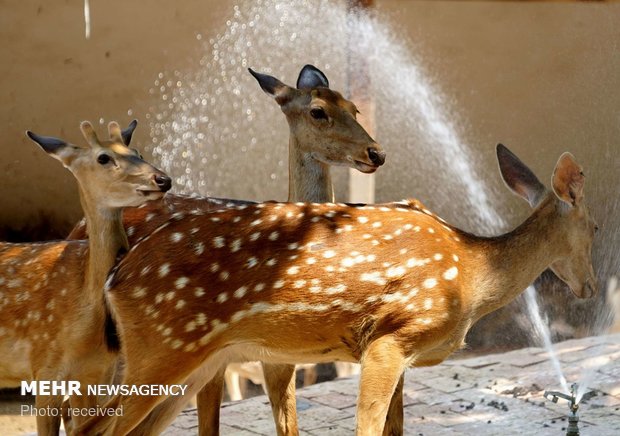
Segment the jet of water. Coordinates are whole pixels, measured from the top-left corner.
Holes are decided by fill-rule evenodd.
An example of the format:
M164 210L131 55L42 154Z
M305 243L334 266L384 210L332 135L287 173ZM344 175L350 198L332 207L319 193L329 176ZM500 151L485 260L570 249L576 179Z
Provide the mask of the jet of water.
M552 343L548 322L545 316L541 316L541 312L538 304L535 287L531 285L527 287L527 288L524 294L528 313L534 329L534 333L539 341L541 341L547 351L554 370L564 393L569 394L570 392L567 381L564 375L558 358Z
M484 181L484 172L458 130L458 117L450 111L450 105L424 70L422 63L402 41L402 32L395 32L388 24L368 14L350 14L345 3L325 0L258 0L242 7L235 6L224 32L209 41L202 41L204 50L197 68L187 73L178 71L160 73L151 92L160 99L147 116L151 125L152 153L160 158L162 167L173 176L181 191L259 199L285 197L286 157L286 129L282 122L275 124L272 120L278 118L276 105L261 93L245 68L250 66L294 82L296 70L309 61L326 71L334 88L343 89L345 68L334 71L332 65L344 65L351 56L361 56L369 67L372 80L372 95L385 111L377 111L378 138L390 155L398 156L400 161L391 164L400 185L415 185L415 195L445 204L452 213L455 195L465 203L460 205L457 220L464 221L473 229L497 232L506 225L495 209L496 197ZM532 287L525 293L528 310L536 331L548 351L563 388L567 392L566 382L553 349L548 328L543 321ZM424 184L422 174L432 174L432 182ZM352 42L348 33L353 31L356 36ZM382 177L381 171L376 177L379 185ZM294 73L285 69L289 66L296 69ZM266 182L264 174L272 175Z

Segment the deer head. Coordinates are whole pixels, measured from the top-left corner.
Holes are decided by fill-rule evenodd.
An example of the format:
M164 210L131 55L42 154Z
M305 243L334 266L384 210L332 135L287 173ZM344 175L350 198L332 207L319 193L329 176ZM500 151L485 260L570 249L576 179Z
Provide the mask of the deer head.
M582 169L571 154L567 152L561 155L555 167L552 178L553 192L549 192L526 165L501 143L497 145L497 155L501 173L504 181L513 192L528 201L531 207L536 208L548 197L552 196L561 219L565 221L564 225L558 226L563 234L555 240L564 244L563 255L551 264L550 269L563 281L568 285L577 297L586 298L594 296L597 291L597 280L593 270L591 253L593 237L598 228L584 200L584 186L585 178Z
M143 204L145 200L160 199L171 187L171 178L143 160L137 151L128 147L137 122L133 121L127 129L122 132L117 122L109 122L109 140L100 142L90 122L84 121L80 126L87 143L87 146L79 146L68 143L61 139L43 136L27 131L28 137L38 144L47 153L58 160L75 175L80 187L80 193L90 200L88 204L95 204L108 208L118 208ZM82 182L88 179L88 183Z
M299 144L303 151L311 154L314 159L326 165L353 167L364 173L372 173L385 162L385 153L356 120L357 109L353 103L343 98L341 94L330 89L328 79L320 70L311 65L305 65L299 75L296 88L286 85L275 77L249 70L264 91L274 98L287 118L292 136L303 139ZM343 154L343 147L347 148Z

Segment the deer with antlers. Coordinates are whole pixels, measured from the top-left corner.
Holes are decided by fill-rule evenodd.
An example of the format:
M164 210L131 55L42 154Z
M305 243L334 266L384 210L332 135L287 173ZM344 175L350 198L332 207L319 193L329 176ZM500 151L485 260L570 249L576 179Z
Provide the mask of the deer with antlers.
M598 287L591 262L591 249L596 227L584 200L584 174L571 153L562 154L554 170L549 192L525 164L501 144L496 150L503 179L511 190L528 201L535 211L513 231L496 237L479 237L452 227L414 200L396 204L368 206L301 203L265 203L211 212L190 214L178 221L168 223L132 248L111 274L106 285L106 295L118 327L126 366L123 385L174 384L198 376L209 380L227 361L257 359L276 363L321 362L338 360L362 362L357 414L357 435L380 435L394 389L405 367L435 365L462 346L466 332L480 317L509 303L548 266L581 298L594 296ZM79 429L78 434L127 434L164 398L121 396L113 397L106 407L123 406L124 417L94 417ZM209 247L198 252L196 246Z
M56 241L40 243L0 243L0 347L2 358L1 386L16 386L22 380L76 380L85 384L101 382L111 370L117 354L109 349L119 344L106 343L104 331L112 325L102 294L103 284L118 255L129 249L121 217L122 207L138 206L149 200L161 198L171 186L171 179L139 157L138 152L128 147L136 122L123 132L115 121L108 125L110 140L100 142L90 122L83 122L80 127L88 146L76 146L59 139L27 132L28 136L50 155L60 161L77 178L81 202L92 237L88 243L83 241ZM37 415L38 433L42 435L58 434L60 414L56 416ZM59 410L63 399L62 395L36 396L36 408ZM96 403L96 398L85 395L73 397L72 406L88 407Z
M289 192L288 201L333 202L334 196L329 166L349 166L365 173L372 173L384 164L386 154L356 120L357 109L353 103L343 98L341 94L329 88L329 81L323 72L310 64L301 69L295 87L289 86L272 76L249 70L264 91L276 101L285 115L290 128L289 143ZM191 197L168 194L163 201L147 203L139 208L125 210L123 220L132 246L158 227L172 219L191 213L213 211L224 208L251 206L252 202L201 197ZM271 403L278 434L294 434L298 433L295 398L295 365L268 364L263 365L265 371L264 380ZM198 403L201 435L218 434L220 405L226 364L198 395ZM175 397L162 404L135 432L145 434L161 431L185 405L183 398ZM85 226L80 222L70 234L69 239L80 239L86 237ZM218 225L219 218L215 215L212 220L214 226ZM201 385L202 379L195 382Z

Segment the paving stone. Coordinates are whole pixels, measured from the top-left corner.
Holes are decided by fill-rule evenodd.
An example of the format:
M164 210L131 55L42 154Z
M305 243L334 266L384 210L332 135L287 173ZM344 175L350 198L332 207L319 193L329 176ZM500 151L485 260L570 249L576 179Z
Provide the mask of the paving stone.
M559 356L560 361L564 363L570 363L584 360L602 356L609 354L616 350L616 347L608 344L601 344L595 346L589 347L582 350L569 353L564 353Z
M471 383L461 380L455 379L451 377L437 377L432 380L432 388L447 393L452 393L463 390L468 389L473 387L473 383ZM425 395L422 391L421 396Z
M236 428L226 425L221 424L220 427L220 435L223 436L257 436L258 434L259 433L251 432L247 430Z
M351 436L351 430L337 426L338 425L333 425L333 426L318 428L314 430L308 432L309 435L324 436Z
M532 434L546 436L557 436L566 432L568 408L565 401L554 404L543 397L544 389L559 390L559 381L547 359L546 351L536 348L528 348L499 354L462 359L452 359L434 367L409 369L406 374L404 408L405 432L409 435L470 435L483 436ZM578 339L555 344L564 371L569 381L581 381L602 394L582 403L579 411L581 436L620 436L620 334L602 337ZM298 410L300 435L320 435L337 436L354 434L356 406L359 378L353 377L320 384L298 390ZM221 412L221 434L225 436L244 436L273 435L275 431L268 400L262 396L238 402L225 404ZM182 414L164 434L168 436L179 436L196 433L197 418L195 409L190 409ZM589 383L584 375L589 372L592 376Z
M322 395L318 395L311 398L314 402L331 407L338 409L344 409L355 405L357 401L357 395L353 394L344 394L336 392L329 392Z

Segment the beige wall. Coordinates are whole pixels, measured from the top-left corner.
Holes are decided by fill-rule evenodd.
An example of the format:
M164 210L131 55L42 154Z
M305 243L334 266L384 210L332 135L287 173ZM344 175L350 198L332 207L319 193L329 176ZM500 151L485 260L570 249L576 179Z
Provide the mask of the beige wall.
M423 66L450 104L465 142L474 146L483 164L480 171L495 192L504 193L493 162L493 145L501 140L524 158L546 182L560 151L570 150L584 163L588 177L588 189L599 215L616 215L608 224L619 224L620 206L606 199L617 194L614 177L620 168L617 152L620 129L620 25L620 7L616 5L584 4L529 4L506 2L426 2L378 0L379 13L387 15L415 51ZM2 57L0 89L5 103L0 109L4 130L0 143L0 166L4 183L0 196L0 229L34 227L43 220L64 229L80 215L75 186L71 176L24 138L25 129L81 142L77 127L82 119L128 122L134 116L142 122L135 139L141 148L150 143L148 124L145 118L156 97L148 93L160 71L196 69L197 33L201 33L204 41L225 30L224 22L230 15L233 2L207 1L168 2L159 0L91 2L92 39L84 39L83 4L78 0L50 3L37 1L1 2L0 28ZM450 176L439 182L431 175L418 176L425 157L415 154L415 148L402 149L393 139L385 140L389 162L377 175L378 200L389 200L416 195L448 218L458 222L462 211L450 206L455 203L433 195L432 183L445 183L444 191L450 192ZM378 137L382 141L381 120L400 110L385 102L378 105ZM259 198L263 197L253 189L219 190L212 194ZM527 210L512 198L508 203L516 214L507 221L513 225ZM286 188L268 191L264 197L282 198ZM286 81L292 82L298 65L292 65ZM234 160L222 162L222 172L234 165ZM281 118L274 127L287 134ZM276 116L278 109L273 107L268 114Z
M4 181L0 199L0 229L37 227L44 216L52 225L61 224L64 229L80 215L76 186L69 173L49 158L24 136L24 131L29 129L41 134L59 136L72 142L82 141L78 128L80 120L116 119L123 123L130 122L129 109L142 122L135 135L137 145L148 143L149 130L144 118L150 104L148 92L161 69L174 67L183 68L195 51L196 34L210 29L209 22L220 22L229 7L225 2L192 0L180 2L157 0L134 2L119 1L91 2L92 35L88 41L84 36L83 2L79 0L51 2L25 0L17 2L0 1L1 78L0 89L4 104L0 108L0 118L4 130L0 144L0 172Z

